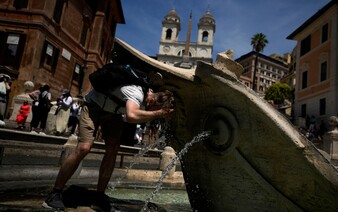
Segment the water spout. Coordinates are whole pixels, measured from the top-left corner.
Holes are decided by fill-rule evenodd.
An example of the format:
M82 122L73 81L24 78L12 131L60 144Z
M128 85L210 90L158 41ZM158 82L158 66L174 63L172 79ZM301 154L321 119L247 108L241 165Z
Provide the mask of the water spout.
M187 152L189 147L190 147L195 143L203 141L209 138L211 134L211 132L209 131L204 131L193 138L192 141L189 142L185 144L184 148L174 157L163 172L160 178L159 179L155 189L149 196L146 200L143 208L142 211L146 211L148 207L148 203L153 200L156 195L159 191L160 190L163 183L164 178L167 176L171 169L175 166L177 161L181 159L183 155Z
M133 158L129 165L126 167L126 171L123 175L118 178L112 183L111 182L110 188L112 191L115 190L116 186L120 185L122 181L127 175L129 171L134 165L138 164L141 157L151 149L153 149L158 146L162 146L166 144L166 139L171 137L172 135L169 133L167 132L170 132L170 127L169 120L165 120L165 121L163 124L163 131L165 132L164 136L163 136L158 139L154 141L156 142L147 145L141 148L137 154L133 156Z
M138 164L141 157L147 152L151 149L152 149L160 143L155 142L142 148L140 150L136 155L134 155L132 160L128 166L126 167L126 171L123 175L118 178L112 183L111 184L109 188L113 191L119 185L120 185L124 178L126 178L127 174L128 174L129 170L131 170L134 165Z

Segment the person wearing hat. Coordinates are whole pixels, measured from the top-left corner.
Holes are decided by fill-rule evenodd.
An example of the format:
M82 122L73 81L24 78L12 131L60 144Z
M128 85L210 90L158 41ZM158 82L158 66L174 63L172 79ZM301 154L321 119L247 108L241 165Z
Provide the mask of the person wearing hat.
M3 121L4 121L5 117L5 113L7 105L8 92L10 91L10 78L8 75L4 74L0 74L0 120Z
M56 131L55 135L59 135L58 136L66 132L68 123L68 121L70 114L70 108L72 104L73 100L73 98L72 98L69 90L68 89L64 89L61 94L60 98L58 98L57 103L58 107L55 113L56 117Z
M50 111L51 105L50 100L51 102L51 93L49 92L50 88L50 86L46 84L41 87L40 88L40 93L38 97L38 102L37 111L35 115L36 116L37 115L36 119L35 120L31 122L31 132L32 134L36 134L39 132L36 131L39 124L40 124L40 131L39 133L42 135L46 135L45 132L46 125L49 111Z

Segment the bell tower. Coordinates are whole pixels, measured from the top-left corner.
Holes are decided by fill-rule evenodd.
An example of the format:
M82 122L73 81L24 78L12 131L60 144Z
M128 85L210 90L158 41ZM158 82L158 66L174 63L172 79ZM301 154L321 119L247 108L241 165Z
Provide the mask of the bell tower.
M213 42L214 38L215 28L215 20L209 10L199 19L197 32L198 34L198 41L195 42L190 40L190 37L193 32L192 23L192 11L190 12L190 16L188 24L188 28L185 41L179 41L179 33L181 29L181 23L180 18L174 8L166 15L162 21L162 30L159 48L157 55L157 60L166 64L171 65L178 67L184 68L191 69L196 67L197 61L203 61L207 62L212 63Z
M215 30L215 20L209 10L200 18L198 25L198 39L197 43L200 44L214 45L213 44L213 42Z
M161 42L174 42L178 41L178 37L180 29L180 19L175 9L172 9L164 18L162 22L162 29Z

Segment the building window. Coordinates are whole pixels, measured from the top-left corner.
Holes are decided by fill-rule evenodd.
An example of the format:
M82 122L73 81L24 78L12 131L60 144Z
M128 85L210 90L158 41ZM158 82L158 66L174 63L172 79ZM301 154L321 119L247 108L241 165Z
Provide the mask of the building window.
M106 9L105 15L107 23L109 23L110 14L111 10L111 3L109 0L109 2Z
M45 42L42 53L41 54L41 60L40 64L44 66L48 69L53 72L55 72L58 60L60 50L55 47L47 41L45 41Z
M25 42L26 36L27 35L14 33L0 32L0 65L9 66L11 66L15 68L19 68L21 59L23 53Z
M206 31L205 30L202 34L202 42L208 42L208 32Z
M263 92L263 86L259 86L259 91L262 92Z
M73 81L77 81L78 83L80 74L82 68L79 64L75 64L73 75L72 79Z
M13 8L14 7L17 9L27 8L28 6L28 0L14 0L13 4Z
M89 15L85 15L84 13L83 18L83 22L81 35L80 40L80 44L85 47L86 43L86 41L89 28L90 30L91 21Z
M83 93L82 92L82 88L84 76L84 67L83 67L76 63L74 69L72 79L73 81L77 82L78 87L79 91L79 94Z
M82 46L85 46L86 42L87 35L89 27L87 23L85 21L83 24L81 36L80 42Z
M304 39L301 41L301 53L300 51L301 56L305 54L311 50L311 35L308 36Z
M308 78L307 80L308 76L308 71L304 71L303 73L302 71L302 86L301 84L302 88L303 89L307 88L307 84Z
M166 37L165 38L166 40L170 40L172 36L172 30L170 29L169 28L166 32Z
M185 50L182 50L178 52L177 55L178 56L183 56L185 54ZM192 55L190 51L189 52L189 57L193 56Z
M306 104L302 104L301 107L301 117L304 117L305 118L307 113L306 108L307 110Z
M325 81L327 78L327 61L323 62L322 61L320 68L320 81Z
M319 115L325 115L326 113L326 100L327 99L324 98L320 99L319 104Z
M59 24L60 22L63 8L63 4L64 0L56 0L56 4L55 5L53 18L55 22Z
M321 39L321 43L323 43L328 40L328 24L325 24L322 28Z

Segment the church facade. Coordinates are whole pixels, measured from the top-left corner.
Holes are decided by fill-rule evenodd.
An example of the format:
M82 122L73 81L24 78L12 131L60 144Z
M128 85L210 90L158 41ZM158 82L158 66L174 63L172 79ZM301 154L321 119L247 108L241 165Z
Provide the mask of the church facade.
M192 16L190 15L188 30L186 37L186 41L178 41L179 33L181 29L181 23L180 18L177 13L175 9L172 9L164 18L162 22L162 30L159 49L157 56L157 60L167 64L184 68L196 68L196 61L201 60L207 62L212 62L213 44L215 29L215 20L209 10L200 18L198 25L198 31L197 42L190 42Z

